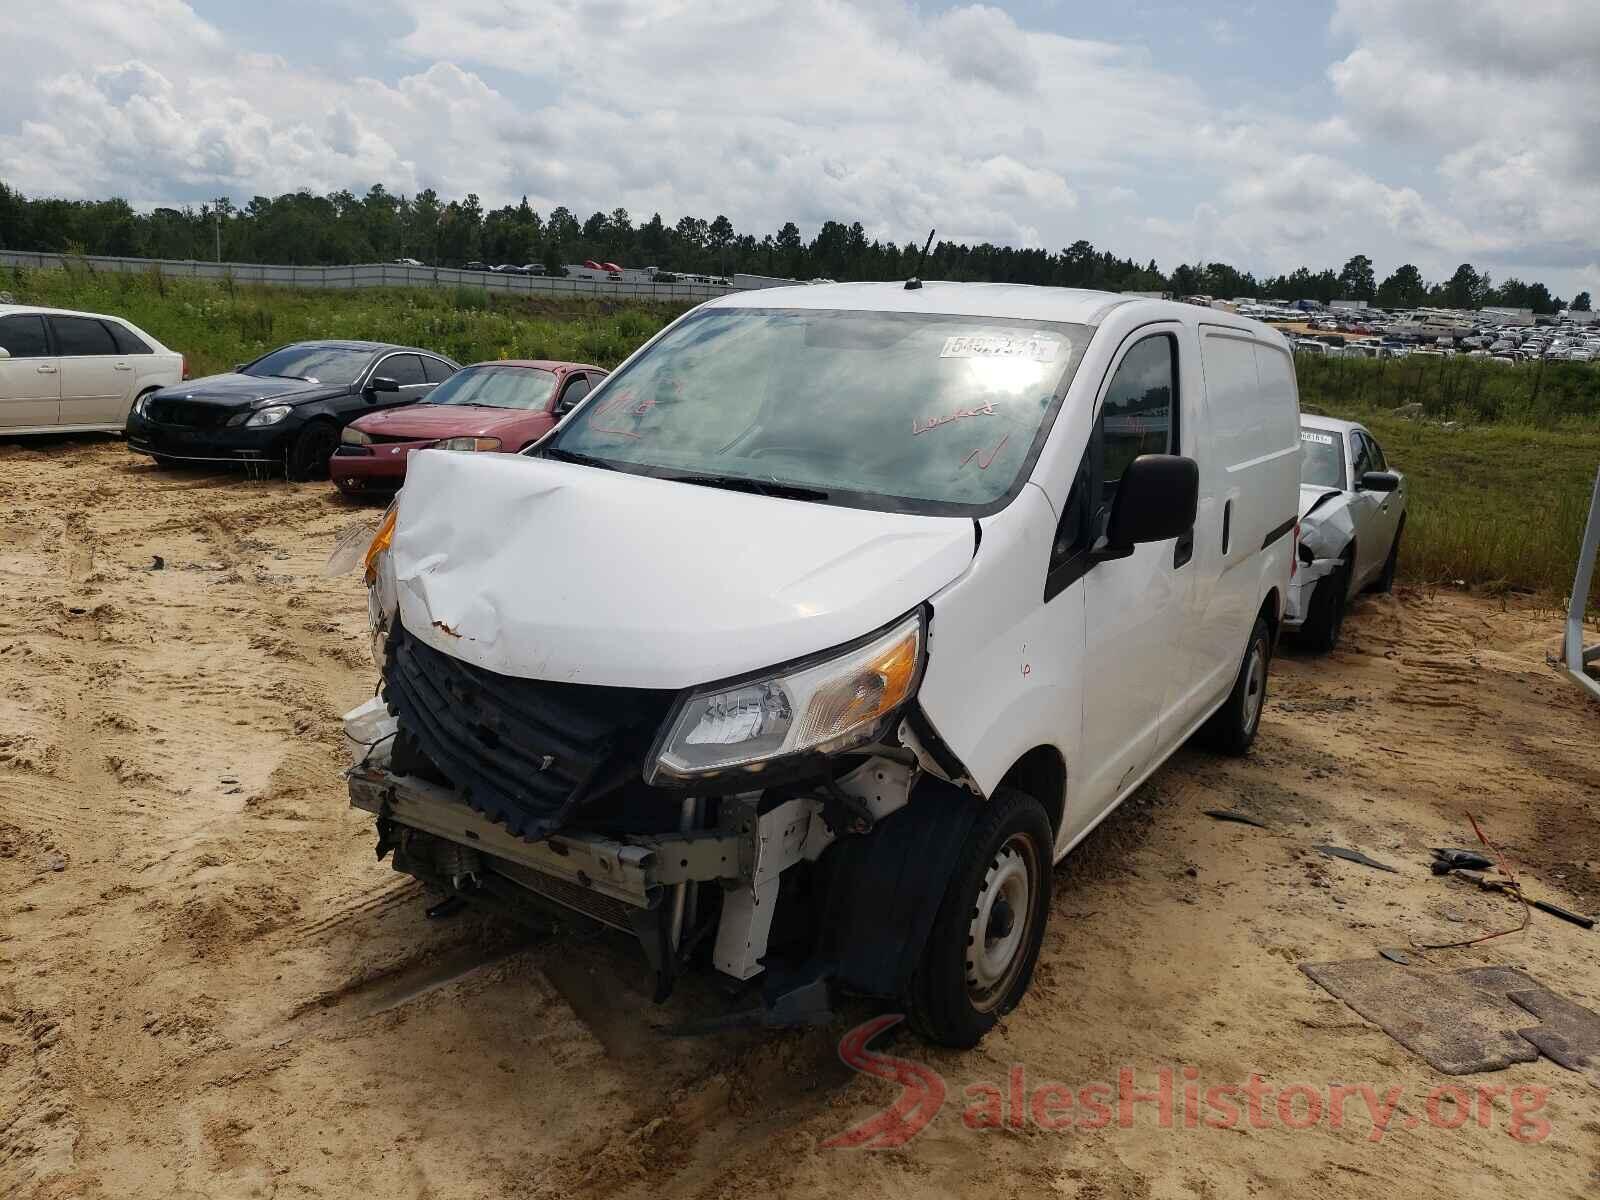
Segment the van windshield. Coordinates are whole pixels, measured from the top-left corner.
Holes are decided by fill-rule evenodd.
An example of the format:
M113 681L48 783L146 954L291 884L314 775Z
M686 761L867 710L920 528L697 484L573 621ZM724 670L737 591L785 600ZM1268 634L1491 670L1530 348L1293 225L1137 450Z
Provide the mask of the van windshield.
M686 318L606 383L564 426L546 450L658 476L713 477L720 481L805 488L811 498L860 507L970 516L1002 506L1024 481L1093 330L1083 325L976 317L837 310L721 308Z

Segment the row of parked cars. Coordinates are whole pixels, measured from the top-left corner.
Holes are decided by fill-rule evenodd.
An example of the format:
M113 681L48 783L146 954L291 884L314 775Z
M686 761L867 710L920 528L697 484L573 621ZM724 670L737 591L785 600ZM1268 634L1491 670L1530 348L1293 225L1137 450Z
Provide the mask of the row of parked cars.
M891 1000L928 1039L974 1045L1027 991L1050 916L1051 868L1190 738L1244 755L1258 735L1278 635L1297 629L1330 645L1350 594L1391 582L1404 519L1405 484L1361 426L1301 416L1291 348L1267 325L1195 306L1073 290L997 284L827 284L721 297L685 314L611 373L573 363L457 363L423 348L360 342L300 342L210 379L143 386L124 413L129 448L158 462L273 462L356 489L405 481L362 556L382 692L346 716L351 804L374 815L379 857L455 898L520 913L551 904L637 937L663 998L683 971L709 965L790 1021L816 1015L832 987ZM29 312L57 352L52 313Z
M277 465L295 480L329 477L347 494L394 490L402 481L409 452L421 448L517 452L539 440L607 374L589 363L515 360L462 365L439 353L416 347L355 340L308 341L281 347L223 374L190 381L185 357L121 317L9 305L0 307L0 434L116 432L125 434L129 448L164 467L185 463Z

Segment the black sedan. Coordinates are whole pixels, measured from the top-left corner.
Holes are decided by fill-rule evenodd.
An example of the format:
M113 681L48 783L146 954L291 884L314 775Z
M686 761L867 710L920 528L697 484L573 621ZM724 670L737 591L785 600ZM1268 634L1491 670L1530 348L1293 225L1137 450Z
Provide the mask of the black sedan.
M454 361L421 349L364 341L310 341L279 348L226 374L206 377L154 392L136 402L128 416L125 433L130 450L151 456L159 466L184 462L281 463L292 480L325 478L328 460L339 444L343 427L362 414L416 402L460 368Z

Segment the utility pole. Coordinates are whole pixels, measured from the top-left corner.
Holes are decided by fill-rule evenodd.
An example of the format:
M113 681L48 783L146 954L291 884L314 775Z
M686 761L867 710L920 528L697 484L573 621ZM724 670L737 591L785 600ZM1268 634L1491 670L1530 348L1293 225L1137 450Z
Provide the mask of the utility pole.
M215 254L216 262L221 263L221 223L223 212L223 208L228 202L227 197L219 197L213 201L215 224L215 240L216 250Z

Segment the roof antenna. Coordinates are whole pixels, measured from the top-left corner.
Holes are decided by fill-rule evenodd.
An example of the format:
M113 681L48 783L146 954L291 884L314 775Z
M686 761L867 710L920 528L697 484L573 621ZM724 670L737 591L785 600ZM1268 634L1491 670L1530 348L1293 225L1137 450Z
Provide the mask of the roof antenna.
M919 290L923 287L920 276L927 254L935 233L935 229L931 229L920 255L916 270L904 285L904 290Z

